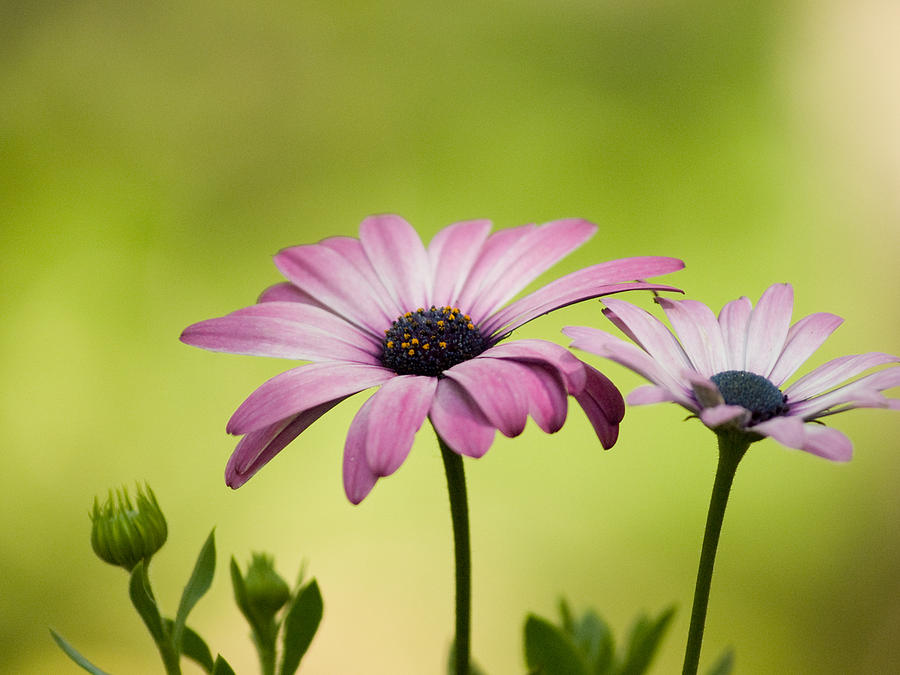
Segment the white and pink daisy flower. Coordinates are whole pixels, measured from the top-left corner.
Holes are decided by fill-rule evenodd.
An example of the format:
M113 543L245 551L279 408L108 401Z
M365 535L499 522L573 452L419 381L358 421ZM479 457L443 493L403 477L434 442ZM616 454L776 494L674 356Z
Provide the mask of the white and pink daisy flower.
M407 457L418 429L427 417L448 447L460 455L479 458L489 449L497 430L511 438L523 432L529 414L546 433L558 432L566 418L569 394L582 406L604 448L614 445L625 407L621 395L607 378L557 344L534 339L500 342L516 329L539 316L575 302L622 291L644 289L678 290L640 280L683 269L681 260L663 257L640 257L603 262L569 274L505 306L522 288L593 235L597 226L580 219L559 220L539 226L527 225L490 233L490 221L463 221L440 230L426 248L413 228L397 215L380 215L362 221L359 238L338 237L282 250L273 260L288 281L265 290L256 305L189 326L180 337L183 342L209 350L308 361L265 382L244 401L227 423L227 432L242 436L226 467L226 484L237 489L323 414L348 397L370 387L380 387L360 408L349 428L344 450L343 473L345 492L352 503L359 503L371 490L378 478L393 474Z
M887 398L880 392L900 385L899 357L878 352L839 357L824 364L785 387L786 382L844 320L830 313L814 313L791 325L794 292L790 284L775 284L766 289L755 308L746 296L728 303L716 317L706 305L692 300L657 298L676 334L648 312L620 299L604 300L606 316L633 341L634 345L599 329L569 326L562 331L573 339L572 346L606 357L640 374L654 384L639 387L626 398L630 405L670 402L681 404L716 432L744 432L752 442L769 436L786 446L837 461L850 460L853 445L844 434L819 422L822 417L860 407L900 409L900 399ZM866 371L887 364L892 366L858 377Z

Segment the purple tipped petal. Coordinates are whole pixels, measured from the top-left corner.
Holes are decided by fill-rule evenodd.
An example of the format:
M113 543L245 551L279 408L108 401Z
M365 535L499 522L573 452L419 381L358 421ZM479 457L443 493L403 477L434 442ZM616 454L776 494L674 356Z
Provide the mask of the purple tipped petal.
M282 282L266 288L260 295L257 302L262 303L277 301L281 302L285 301L302 303L324 308L324 306L307 293L301 290L290 282Z
M490 314L557 262L582 244L596 232L596 226L588 221L577 219L568 219L548 223L534 229L508 249L484 279L482 289L468 313L478 320Z
M373 287L356 266L331 247L322 244L298 246L282 250L275 257L275 264L288 279L319 302L380 339L386 329L399 313L385 302L385 293L378 287Z
M619 424L623 418L625 410L624 401L618 389L601 373L592 367L586 365L587 382L583 391L575 396L590 421L601 444L604 449L610 449L616 442L618 435Z
M431 406L438 378L410 375L400 375L386 383L371 397L366 425L365 446L366 458L370 468L379 477L389 476L396 471L406 458L412 446L415 435L425 419Z
M851 441L841 432L835 429L816 424L804 424L805 441L801 449L812 454L837 462L845 462L851 459L853 450Z
M246 434L238 443L227 464L225 472L226 485L235 489L241 486L308 427L343 399L338 399L314 407L286 420L282 420L268 427Z
M801 419L797 417L788 417L780 416L757 424L750 428L752 431L772 438L784 445L788 447L799 449L803 447L806 436L804 429L805 425Z
M286 371L268 380L251 394L234 413L225 429L232 434L243 434L262 429L279 421L326 402L342 398L376 385L382 384L397 376L394 372L385 368L371 365L327 362L305 365Z
M737 422L741 427L750 419L750 412L739 406L729 405L723 405L702 409L698 414L702 422L707 426L713 429L730 423Z
M738 299L727 303L720 312L718 319L721 329L726 352L726 356L729 369L736 370L745 370L747 327L752 309L752 304L748 297L743 296Z
M745 370L768 377L784 347L789 330L793 306L793 289L790 284L774 284L765 291L750 316L747 331L746 356Z
M788 334L785 346L768 379L776 386L780 387L822 344L827 338L843 321L841 317L826 313L816 313L802 319L792 326Z
M890 408L889 399L882 395L881 391L895 387L900 386L900 367L892 367L865 376L822 395L814 397L790 406L790 414L801 416L805 419L811 419L829 414L829 410L839 407L841 411L856 408Z
M847 380L875 366L898 362L898 357L877 351L858 355L850 355L833 359L800 378L785 390L788 400L798 402L826 391L835 387Z
M412 311L419 307L428 307L430 294L431 267L423 244L417 233L407 221L397 215L380 215L366 218L360 226L360 240L368 258L385 287L401 308L401 312Z
M522 370L527 370L526 366L505 359L476 358L456 365L444 372L445 376L457 382L475 402L493 426L509 437L517 436L524 430L529 410L529 398L522 386L530 384L530 378L523 383Z
M541 363L555 369L561 373L565 381L568 393L573 394L580 393L586 383L585 365L566 349L554 343L537 339L523 339L498 344L485 351L481 356L485 357L510 359L526 363Z
M711 408L724 404L724 399L717 386L708 378L694 371L685 370L683 376L690 384L695 397L703 408Z
M728 369L728 363L721 330L714 314L705 304L691 300L672 301L666 298L659 298L658 300L680 340L684 350L698 372L708 377Z
M460 454L476 458L483 456L491 446L495 435L495 429L464 389L450 378L443 378L438 381L437 389L429 415L436 432L447 444L451 449Z
M428 247L428 256L433 275L433 284L431 302L437 306L456 306L458 297L473 265L477 258L491 228L491 222L487 220L474 220L454 224L440 230L433 238Z
M180 338L185 343L213 351L313 361L346 361L378 365L377 356L381 349L371 336L324 309L300 303L272 301L249 307L226 316L197 323L185 329Z
M490 334L508 333L539 316L573 303L627 290L658 290L681 291L671 286L631 281L638 279L644 279L679 270L685 266L679 259L659 257L637 257L600 263L565 276L512 303L495 314L482 324L483 331Z
M366 440L373 397L370 397L361 407L353 419L346 438L343 459L343 482L346 496L351 503L358 504L368 495L378 480L378 476L372 471L366 458Z

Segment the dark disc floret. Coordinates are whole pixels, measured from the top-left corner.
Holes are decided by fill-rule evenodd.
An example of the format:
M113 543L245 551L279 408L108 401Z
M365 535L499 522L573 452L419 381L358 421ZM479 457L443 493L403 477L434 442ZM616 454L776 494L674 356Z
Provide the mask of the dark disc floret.
M787 397L771 382L766 378L755 373L744 371L730 370L718 373L710 378L719 390L726 404L740 406L750 411L752 424L759 423L783 414L787 411Z
M400 374L410 374L436 376L454 365L477 356L490 346L489 341L484 337L468 315L464 314L457 308L431 306L428 310L420 308L413 312L408 312L397 318L386 331L382 344L382 364Z

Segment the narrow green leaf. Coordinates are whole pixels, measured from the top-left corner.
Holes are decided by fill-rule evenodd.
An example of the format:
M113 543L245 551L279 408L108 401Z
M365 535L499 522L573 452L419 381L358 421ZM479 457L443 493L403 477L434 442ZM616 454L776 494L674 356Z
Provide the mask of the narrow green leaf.
M132 571L129 584L129 593L132 603L148 629L157 645L163 645L167 640L167 636L158 607L150 587L145 565L145 561L139 561Z
M211 675L235 675L234 671L221 655L217 655Z
M211 651L205 641L201 636L188 626L184 626L182 645L182 651L183 655L191 659L197 663L208 673L212 671L214 664ZM174 622L170 619L164 619L167 630L171 633Z
M280 675L294 675L301 661L313 639L320 623L323 613L323 600L316 580L314 578L296 594L284 619L283 650L280 671Z
M588 662L590 672L594 675L604 675L609 672L613 664L615 646L613 636L609 627L601 617L593 611L589 610L573 625L572 637L576 645Z
M571 638L549 622L534 615L528 615L524 626L525 660L529 671L543 675L589 675L587 665L579 654Z
M559 603L559 610L561 618L561 625L564 631L570 635L574 635L574 619L570 608L567 602L564 598L560 598Z
M93 664L82 655L60 635L56 631L51 628L50 631L54 640L61 649L79 666L93 675L110 675Z
M734 665L734 649L728 648L714 665L708 672L708 675L730 675Z
M235 601L239 609L249 623L254 634L258 634L261 629L250 606L247 595L245 582L236 559L232 556L230 563L230 570L233 590Z
M172 642L177 653L181 653L182 643L182 636L186 620L189 613L203 595L207 592L211 585L215 570L215 551L214 528L210 533L199 554L191 576L183 591L172 630Z
M672 607L666 610L655 620L650 620L644 615L640 616L633 626L627 648L627 652L624 663L619 671L619 675L641 675L646 671L653 659L663 636L676 610Z

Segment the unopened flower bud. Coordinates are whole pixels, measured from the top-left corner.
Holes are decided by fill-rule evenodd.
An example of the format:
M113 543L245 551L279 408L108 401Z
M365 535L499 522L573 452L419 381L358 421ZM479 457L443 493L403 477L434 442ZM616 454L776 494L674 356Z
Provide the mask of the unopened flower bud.
M110 491L106 502L101 506L96 497L90 515L92 522L91 541L94 552L103 560L131 571L141 560L148 561L162 547L167 538L167 524L153 492L147 485L144 489L138 484L136 497L133 503L126 488Z
M273 558L267 555L254 553L244 581L247 600L254 613L261 619L267 620L273 617L284 605L290 599L290 590L286 582L274 569Z

